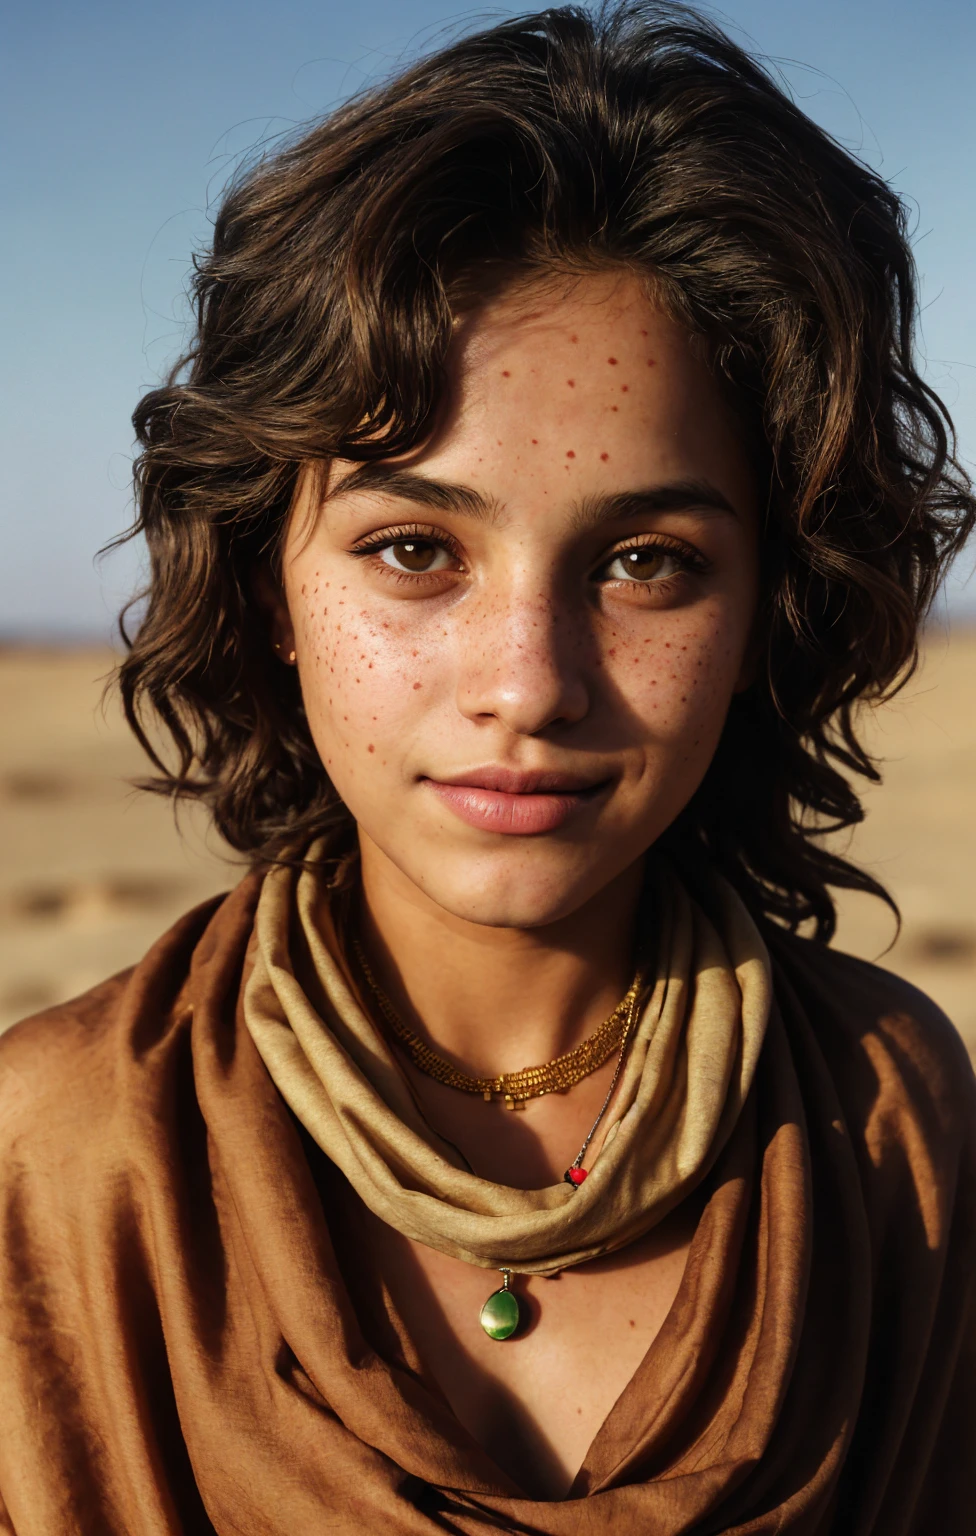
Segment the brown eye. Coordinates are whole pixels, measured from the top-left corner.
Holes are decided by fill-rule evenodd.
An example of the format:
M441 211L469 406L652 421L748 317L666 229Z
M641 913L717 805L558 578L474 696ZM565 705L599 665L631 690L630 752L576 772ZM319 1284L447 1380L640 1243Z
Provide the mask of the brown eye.
M416 574L423 574L446 567L449 563L447 552L429 540L418 538L396 540L381 551L381 560L395 569Z
M627 580L639 582L649 582L662 576L672 575L677 563L674 555L663 548L652 546L641 546L619 552L606 566L606 573L610 580Z

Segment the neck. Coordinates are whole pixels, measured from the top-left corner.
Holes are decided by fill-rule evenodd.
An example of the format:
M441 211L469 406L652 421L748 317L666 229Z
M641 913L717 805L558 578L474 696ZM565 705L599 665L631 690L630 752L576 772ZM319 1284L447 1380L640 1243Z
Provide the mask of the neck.
M370 841L361 839L363 896L362 938L377 977L400 1017L436 1050L470 1074L490 1076L547 1061L575 1047L602 1022L625 994L633 978L635 924L643 874L643 860L637 861L577 911L553 923L527 929L493 927L471 922L447 912L417 887Z

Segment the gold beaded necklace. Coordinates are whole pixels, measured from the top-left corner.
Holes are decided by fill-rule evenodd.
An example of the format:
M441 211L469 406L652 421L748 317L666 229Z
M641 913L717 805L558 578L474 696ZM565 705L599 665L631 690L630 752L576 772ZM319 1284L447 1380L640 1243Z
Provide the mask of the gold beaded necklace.
M639 972L628 991L605 1021L577 1047L543 1064L489 1077L471 1076L460 1071L412 1032L399 1017L374 977L358 940L353 938L353 947L358 965L383 1018L416 1067L426 1075L451 1088L482 1096L484 1100L501 1099L509 1109L522 1110L528 1099L569 1089L603 1065L622 1044L641 983Z

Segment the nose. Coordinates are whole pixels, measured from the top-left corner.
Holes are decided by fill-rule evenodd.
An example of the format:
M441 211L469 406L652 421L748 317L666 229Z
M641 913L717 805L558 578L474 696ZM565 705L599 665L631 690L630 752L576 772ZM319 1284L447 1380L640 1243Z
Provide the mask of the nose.
M473 721L495 719L515 735L534 736L553 726L572 724L584 718L591 705L585 665L586 619L560 611L554 594L543 592L524 596L513 590L505 600L486 601L467 616L461 648L458 706L461 713Z

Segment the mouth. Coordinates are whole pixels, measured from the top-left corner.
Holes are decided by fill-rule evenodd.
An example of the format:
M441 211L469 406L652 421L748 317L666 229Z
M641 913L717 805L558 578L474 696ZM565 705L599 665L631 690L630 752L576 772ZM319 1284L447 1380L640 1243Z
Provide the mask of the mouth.
M422 780L459 819L476 828L503 834L527 836L555 831L606 795L613 783L609 777L598 780L586 776L550 771L515 770L499 764L468 770L444 780L427 777Z

